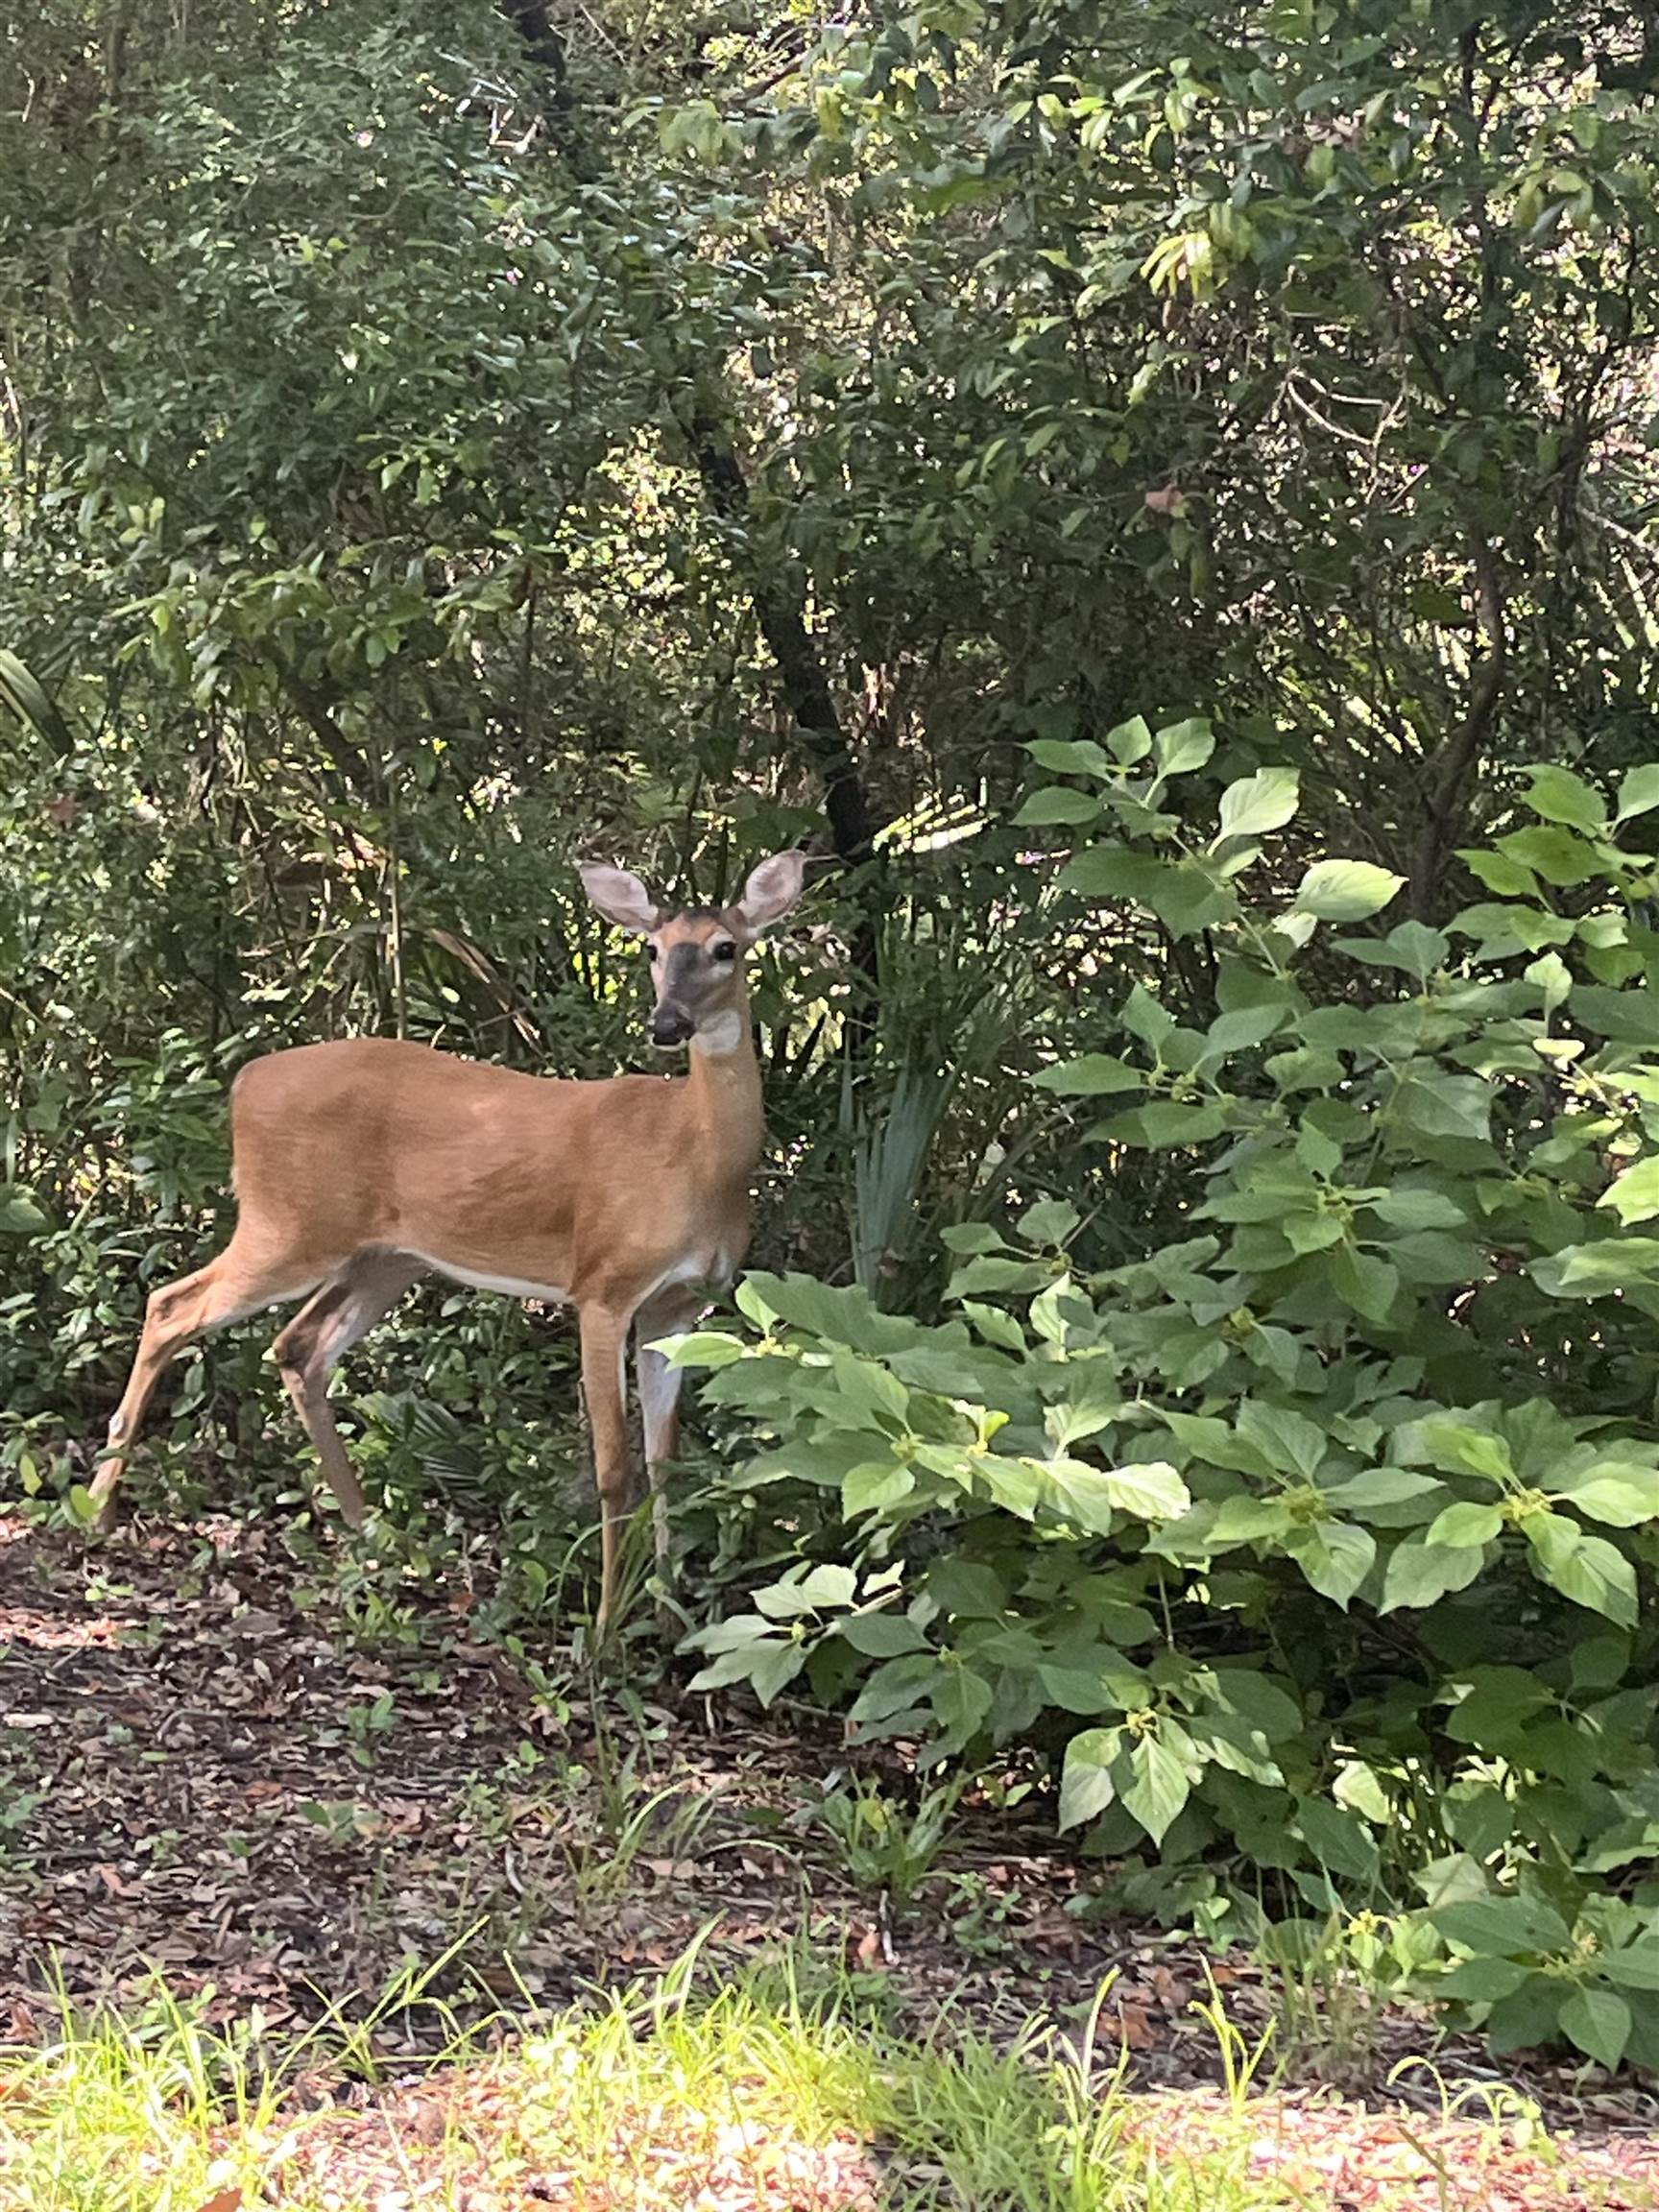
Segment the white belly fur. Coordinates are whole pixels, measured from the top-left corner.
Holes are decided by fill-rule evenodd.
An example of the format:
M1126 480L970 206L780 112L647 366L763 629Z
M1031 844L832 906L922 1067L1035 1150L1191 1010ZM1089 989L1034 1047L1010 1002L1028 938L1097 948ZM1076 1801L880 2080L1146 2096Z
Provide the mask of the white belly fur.
M567 1288L522 1279L493 1275L467 1269L433 1255L412 1250L410 1256L447 1279L472 1288L553 1304L565 1304L570 1295ZM727 1253L691 1253L675 1262L653 1282L638 1302L642 1306L667 1288L683 1285L705 1284L723 1288L735 1273Z
M684 1256L656 1279L639 1302L642 1307L667 1288L685 1285L707 1285L723 1288L730 1280L733 1270L724 1253L716 1251L711 1253L700 1252Z
M470 1287L503 1294L521 1299L532 1299L548 1303L565 1303L569 1295L566 1288L515 1278L495 1276L466 1269L432 1255L416 1251L411 1256L446 1278Z

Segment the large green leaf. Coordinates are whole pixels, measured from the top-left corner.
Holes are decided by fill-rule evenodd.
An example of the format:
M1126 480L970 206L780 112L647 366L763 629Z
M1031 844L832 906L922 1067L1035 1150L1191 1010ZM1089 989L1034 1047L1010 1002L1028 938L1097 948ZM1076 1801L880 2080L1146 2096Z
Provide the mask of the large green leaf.
M1464 1227L1467 1219L1464 1210L1446 1191L1419 1186L1401 1186L1376 1194L1366 1201L1371 1210L1392 1226L1407 1232Z
M908 1390L885 1368L836 1346L831 1351L831 1371L834 1377L836 1405L845 1425L868 1427L883 1433L900 1433L908 1427L910 1403Z
M1431 1417L1405 1425L1395 1434L1395 1452L1402 1460L1425 1460L1449 1472L1467 1471L1503 1486L1517 1480L1511 1445L1504 1437L1468 1419ZM1475 1408L1478 1417L1491 1408Z
M1366 1530L1343 1522L1325 1522L1297 1527L1284 1539L1286 1550L1294 1557L1310 1586L1345 1609L1370 1570L1377 1554L1375 1538Z
M1648 764L1629 769L1621 781L1617 797L1616 820L1621 823L1659 807L1659 764Z
M1432 1910L1429 1917L1442 1936L1476 1953L1504 1957L1548 1957L1565 1953L1571 1947L1572 1933L1559 1913L1542 1899L1519 1895L1476 1899Z
M1102 1477L1109 1496L1119 1509L1142 1520L1172 1520L1188 1511L1191 1503L1190 1494L1175 1468L1163 1461L1133 1462L1107 1471Z
M1094 1136L1160 1150L1207 1142L1220 1135L1228 1126L1231 1112L1228 1103L1220 1101L1200 1105L1158 1101L1118 1116L1098 1125Z
M1213 1709L1189 1719L1187 1728L1201 1759L1230 1772L1239 1774L1273 1791L1285 1787L1285 1776L1263 1734L1237 1716Z
M32 1191L19 1185L0 1185L0 1234L35 1235L48 1226L47 1217L37 1204Z
M1224 1710L1238 1715L1270 1741L1281 1742L1301 1733L1305 1717L1296 1700L1281 1686L1254 1669L1219 1665L1204 1671L1194 1686L1212 1695Z
M1607 1979L1621 1985L1646 1991L1659 1991L1659 1938L1648 1936L1622 1948L1603 1951L1597 1960L1600 1972Z
M1366 1882L1376 1878L1381 1861L1376 1839L1359 1817L1320 1798L1307 1797L1300 1801L1296 1815L1301 1833L1320 1865L1333 1873Z
M1339 1297L1365 1317L1380 1324L1387 1322L1402 1286L1399 1271L1391 1262L1376 1255L1344 1243L1332 1252L1329 1263L1332 1284Z
M1555 1495L1581 1514L1609 1526L1628 1527L1659 1517L1659 1470L1649 1466L1610 1460L1599 1461L1563 1483Z
M1247 1497L1226 1498L1215 1511L1205 1535L1207 1543L1216 1549L1286 1535L1294 1525L1289 1507L1279 1499Z
M1180 937L1227 922L1238 912L1235 894L1195 860L1170 861L1106 841L1076 854L1060 874L1063 887L1093 899L1128 901L1147 908Z
M1532 781L1525 795L1527 805L1546 820L1571 826L1596 836L1604 832L1606 826L1606 808L1599 793L1574 772L1554 765L1538 765L1527 770Z
M1213 843L1216 847L1229 840L1259 837L1288 823L1296 813L1299 798L1299 771L1286 767L1267 767L1228 786L1221 799L1218 833Z
M1587 1984L1575 1991L1563 2005L1559 2018L1559 2030L1578 2049L1611 2073L1618 2068L1630 2038L1632 2016L1628 2003L1612 1990Z
M1104 779L1112 773L1112 764L1102 748L1092 740L1035 739L1028 742L1025 748L1038 764L1053 773L1095 776Z
M1450 951L1449 938L1442 932L1414 920L1397 925L1384 938L1337 939L1337 950L1368 965L1399 970L1425 983L1447 961Z
M1536 1512L1519 1525L1528 1543L1535 1574L1543 1580L1578 1604L1601 1614L1622 1626L1634 1627L1638 1617L1637 1586L1634 1566L1606 1539L1586 1534L1565 1516Z
M1418 1537L1400 1544L1389 1557L1384 1575L1382 1612L1405 1609L1420 1609L1438 1602L1446 1595L1468 1586L1481 1571L1484 1555L1481 1550L1430 1546Z
M1438 1069L1429 1070L1418 1067L1400 1080L1387 1102L1387 1118L1412 1136L1482 1142L1488 1139L1491 1109L1491 1092L1486 1084L1472 1076L1451 1075Z
M730 1364L743 1358L745 1350L742 1340L733 1334L712 1331L694 1331L677 1338L661 1340L671 1344L670 1364L675 1367L701 1368L716 1368ZM0 1227L5 1224L0 1215Z
M1142 1671L1109 1647L1098 1647L1085 1657L1070 1652L1064 1661L1039 1662L1036 1671L1047 1697L1063 1711L1086 1717L1107 1711L1133 1711L1143 1707L1151 1701L1151 1689Z
M1456 856L1464 861L1485 888L1502 898L1536 899L1539 891L1537 879L1531 871L1517 860L1494 852L1459 848Z
M1123 1731L1120 1727L1088 1729L1071 1738L1067 1746L1062 1772L1058 1826L1063 1832L1097 1815L1114 1802L1118 1793L1112 1773L1122 1748Z
M1214 753L1214 739L1211 725L1203 719L1191 718L1159 730L1154 741L1156 762L1160 775L1166 777L1187 773L1204 765Z
M914 1321L877 1311L862 1286L833 1287L802 1274L778 1275L753 1269L746 1276L738 1293L752 1292L774 1315L827 1341L845 1345L857 1352L874 1355L917 1342L924 1333Z
M931 1705L945 1732L944 1743L948 1748L958 1750L981 1728L993 1710L995 1699L992 1684L972 1667L958 1666L944 1671L932 1689Z
M1557 2033L1561 2012L1573 1985L1558 1976L1528 1975L1520 1987L1494 2004L1486 2024L1487 2038L1495 2056L1547 2045Z
M1130 991L1118 1014L1122 1027L1159 1053L1177 1026L1176 1021L1156 996L1138 981Z
M1105 1472L1090 1464L1061 1455L1046 1461L1028 1460L1027 1464L1057 1492L1060 1509L1081 1527L1096 1534L1109 1534L1113 1527L1116 1504Z
M1113 1526L1113 1511L1131 1513L1139 1520L1176 1520L1193 1503L1185 1481L1163 1460L1150 1460L1126 1467L1098 1467L1062 1455L1041 1463L1076 1520L1105 1536Z
M916 1476L910 1467L891 1460L862 1462L849 1470L842 1482L842 1509L845 1519L852 1520L873 1511L880 1511L900 1503L916 1490Z
M1527 867L1551 885L1568 889L1592 879L1600 870L1595 847L1573 830L1555 824L1542 824L1510 833L1497 841L1497 850Z
M1146 1073L1117 1058L1103 1053L1090 1053L1042 1070L1031 1079L1036 1086L1066 1095L1096 1095L1142 1089L1147 1081Z
M1281 1454L1272 1435L1249 1433L1214 1415L1194 1415L1165 1406L1161 1410L1163 1420L1178 1442L1192 1455L1216 1468L1228 1469L1262 1479L1297 1469L1296 1455L1288 1451Z
M885 1659L926 1650L926 1638L905 1615L893 1612L870 1612L847 1617L838 1623L838 1633L854 1648L866 1656Z
M1549 1296L1591 1299L1607 1296L1636 1285L1659 1282L1659 1239L1629 1236L1612 1236L1593 1242L1574 1244L1529 1262L1527 1273Z
M1027 1244L1050 1247L1064 1247L1078 1227L1082 1217L1077 1208L1069 1199L1051 1199L1037 1202L1025 1210L1016 1225L1017 1234Z
M1328 1486L1326 1496L1332 1503L1340 1505L1346 1512L1363 1514L1369 1510L1411 1504L1425 1505L1428 1499L1444 1495L1445 1486L1436 1478L1395 1466L1368 1469L1341 1482ZM1402 1516L1392 1518L1389 1525L1398 1526Z
M1456 1548L1482 1547L1500 1535L1503 1524L1503 1511L1498 1504L1459 1502L1445 1508L1426 1530L1424 1540L1427 1545Z
M1238 1435L1260 1448L1271 1465L1283 1472L1312 1480L1322 1468L1331 1449L1331 1437L1319 1424L1294 1408L1253 1396L1240 1401L1237 1415Z
M1076 825L1095 820L1101 812L1101 803L1097 798L1067 786L1048 786L1036 791L1028 797L1014 818L1017 826Z
M1486 1957L1467 1958L1435 1980L1432 1986L1435 1997L1462 2002L1487 2004L1512 1995L1527 1982L1533 1970L1524 1961Z
M878 1723L913 1708L929 1695L944 1670L941 1660L929 1651L888 1658L869 1678L850 1712L854 1721Z
M1134 1736L1129 1755L1130 1776L1120 1790L1121 1802L1159 1845L1188 1801L1191 1787L1185 1761L1177 1749L1159 1735L1149 1731Z
M1025 1261L993 1255L981 1255L974 1258L951 1275L947 1294L952 1299L965 1298L976 1292L1038 1291L1048 1280L1048 1268L1040 1261Z
M1402 888L1404 878L1387 869L1366 861L1329 859L1313 864L1305 875L1295 896L1295 908L1319 920L1347 923L1365 919L1385 907Z
M1640 1161L1621 1174L1598 1199L1598 1206L1615 1213L1623 1226L1650 1219L1659 1214L1659 1154L1651 1154Z
M1238 912L1236 895L1197 861L1186 859L1172 864L1161 863L1145 876L1136 896L1177 937L1188 937L1222 925L1233 919Z

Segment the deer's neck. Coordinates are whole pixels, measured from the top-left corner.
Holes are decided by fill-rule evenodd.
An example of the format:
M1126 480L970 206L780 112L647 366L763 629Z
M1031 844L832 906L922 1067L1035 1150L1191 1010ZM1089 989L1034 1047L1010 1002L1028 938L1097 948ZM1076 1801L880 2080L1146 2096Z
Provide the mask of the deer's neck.
M702 1159L720 1162L734 1179L746 1182L758 1159L763 1140L763 1114L760 1076L754 1046L747 998L711 1022L690 1041L687 1101Z

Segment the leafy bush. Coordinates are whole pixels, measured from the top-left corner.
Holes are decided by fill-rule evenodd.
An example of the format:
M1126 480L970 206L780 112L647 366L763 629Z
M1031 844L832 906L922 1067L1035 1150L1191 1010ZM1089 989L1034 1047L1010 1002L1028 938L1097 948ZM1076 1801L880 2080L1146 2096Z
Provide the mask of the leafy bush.
M1201 723L1153 733L1134 722L1100 746L1040 739L1030 752L1072 781L1037 790L1021 818L1089 832L1063 866L1070 940L1124 929L1163 938L1166 982L1100 1014L1101 1049L1044 1070L1036 1083L1077 1118L1080 1204L1046 1199L1010 1225L955 1229L950 1317L929 1326L804 1277L750 1276L737 1296L753 1335L706 1331L681 1342L679 1361L715 1369L705 1394L774 1440L726 1480L733 1495L787 1489L801 1554L739 1614L700 1631L704 1687L745 1681L769 1699L804 1671L820 1695L847 1695L861 1736L921 1738L930 1764L1035 1744L1058 1782L1058 1819L1128 1865L1129 1894L1200 1909L1219 1928L1249 1920L1228 1865L1300 1912L1419 1904L1410 1937L1424 1981L1511 2046L1560 2032L1601 2062L1659 2062L1659 1894L1652 1634L1641 1603L1659 1511L1653 1320L1659 1306L1659 1238L1638 1233L1659 1211L1659 1022L1647 990L1659 948L1646 915L1657 866L1641 827L1659 805L1659 768L1626 776L1614 805L1560 768L1531 771L1525 824L1464 859L1490 896L1437 930L1407 919L1382 934L1348 933L1393 902L1400 878L1368 863L1322 857L1283 882L1264 847L1296 810L1295 775L1269 768L1229 785L1201 845L1163 805L1171 782L1206 769L1212 737ZM1172 1154L1187 1169L1165 1241L1125 1266L1092 1267L1085 1205L1145 1154Z

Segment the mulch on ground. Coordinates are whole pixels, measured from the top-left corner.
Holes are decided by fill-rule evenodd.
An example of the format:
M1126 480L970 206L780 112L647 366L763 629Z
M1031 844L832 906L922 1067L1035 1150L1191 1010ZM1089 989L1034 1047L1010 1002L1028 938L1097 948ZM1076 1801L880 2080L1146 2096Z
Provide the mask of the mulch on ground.
M823 1723L795 1732L666 1684L620 1707L607 1690L567 1672L549 1695L440 1596L399 1610L394 1634L371 1649L354 1643L327 1577L291 1558L278 1527L224 1521L187 1531L141 1528L102 1547L12 1520L0 1529L0 2035L26 2042L51 2033L57 1984L77 2003L143 2003L156 1973L221 2017L258 2015L273 2041L335 2008L361 2019L398 1975L450 1954L425 1991L445 2004L386 2011L375 2033L388 2058L414 2058L487 2014L554 2008L669 1964L709 1926L711 1961L766 1954L792 1936L804 1957L863 1969L898 2025L929 2026L943 2009L997 2037L1040 2015L1073 2041L1103 1979L1117 1976L1099 2028L1109 2056L1123 2046L1154 2128L1201 2127L1204 2100L1167 2096L1216 2082L1214 2037L1192 2009L1214 1979L1245 2032L1270 2016L1272 1994L1253 1970L1202 1956L1140 1926L1080 1921L1068 1908L1088 1878L1039 1833L988 1819L969 1825L946 1867L972 1880L973 1911L946 1885L896 1921L854 1888L802 1816L846 1753ZM1475 2046L1441 2046L1438 2078L1388 2076L1431 2040L1426 2020L1404 2013L1370 2022L1341 2087L1368 2095L1382 2116L1361 2124L1357 2108L1278 2102L1301 2166L1327 2174L1331 2202L1363 2204L1363 2160L1385 2176L1412 2105L1439 2128L1448 2091L1501 2080ZM1645 2202L1659 2100L1643 2088L1538 2068L1522 2084L1548 2118L1612 2164L1589 2196L1513 2195L1513 2203ZM1393 2128L1386 2158L1365 2129ZM1637 2196L1605 2195L1623 2174Z
M403 1969L464 1946L430 1984L463 2024L501 2006L550 2008L672 1962L710 1921L733 1957L804 1934L822 1959L869 1968L927 2018L948 2002L979 2022L1016 2028L1033 2008L1084 2008L1105 1974L1158 1938L1081 1926L1064 1911L1075 1869L1013 1832L967 1844L952 1865L975 1870L982 1917L997 1924L978 1959L943 1919L922 1917L894 1930L803 1831L802 1815L846 1755L829 1727L802 1737L668 1688L624 1707L570 1682L539 1696L500 1648L472 1640L464 1618L436 1599L402 1625L409 1638L357 1649L316 1575L296 1569L274 1530L227 1522L189 1535L156 1531L101 1547L0 1522L0 1750L7 1780L0 1827L0 2019L27 2037L54 1976L73 1999L140 2002L154 1969L225 2016L257 2007L270 2027L313 2020L331 2005L362 2015ZM441 2046L450 2027L405 2012L385 2024L389 2051ZM1181 2005L1199 1984L1192 1972L1148 1985L1148 2002Z

